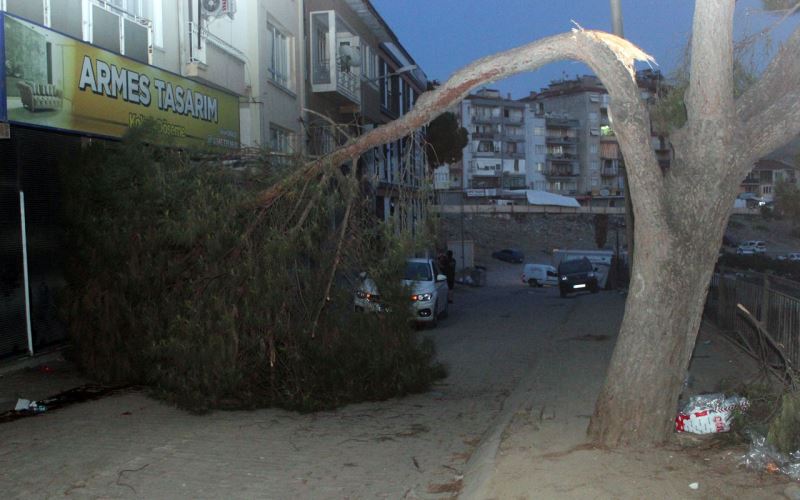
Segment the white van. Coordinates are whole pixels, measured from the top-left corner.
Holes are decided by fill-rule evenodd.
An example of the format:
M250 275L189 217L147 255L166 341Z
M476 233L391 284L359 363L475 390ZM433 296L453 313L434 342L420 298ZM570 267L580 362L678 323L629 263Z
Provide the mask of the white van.
M529 263L524 265L523 272L521 276L522 282L534 287L541 287L546 285L551 286L556 286L558 283L558 277L556 268L550 265Z

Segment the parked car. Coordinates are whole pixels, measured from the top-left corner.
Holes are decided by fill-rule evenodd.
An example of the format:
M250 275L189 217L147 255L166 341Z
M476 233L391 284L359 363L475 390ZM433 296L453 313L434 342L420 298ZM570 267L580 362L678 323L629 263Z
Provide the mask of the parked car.
M415 258L406 260L402 284L410 289L410 310L413 321L429 324L435 328L439 319L447 316L448 312L447 287L446 276L440 273L434 260L427 258ZM354 295L354 307L356 311L377 312L385 311L376 283L364 273L360 274L361 282Z
M558 266L559 286L560 295L562 298L573 292L589 290L592 294L598 292L598 282L592 264L587 257L579 259L562 261Z
M794 252L786 255L786 260L793 261L800 261L800 252Z
M557 270L554 266L541 264L526 263L524 266L521 278L522 282L526 283L532 287L541 287L545 285L554 286L558 284L558 275Z
M359 274L360 282L358 288L355 292L354 297L354 310L357 312L384 312L384 306L381 302L381 298L378 292L377 286L374 281L368 277L367 273L363 272Z
M513 249L504 249L492 253L492 257L504 261L514 263L523 263L524 259L524 255L521 251Z
M743 241L737 248L737 254L743 255L752 254L764 254L766 251L766 245L764 241L757 240Z
M748 192L738 194L738 199L744 200L747 208L756 208L765 205L767 202L761 197L759 197L756 193Z

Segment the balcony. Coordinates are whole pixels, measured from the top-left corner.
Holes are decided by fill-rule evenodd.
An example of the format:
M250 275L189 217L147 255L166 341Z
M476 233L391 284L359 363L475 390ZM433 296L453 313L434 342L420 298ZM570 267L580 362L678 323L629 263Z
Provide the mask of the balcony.
M360 40L339 18L333 10L311 12L310 47L311 84L313 93L324 93L330 95L339 105L361 105L361 75L360 71L361 61Z
M473 123L482 123L493 124L500 123L502 119L500 116L484 115L476 114L470 117Z
M570 145L576 144L578 141L577 137L549 135L545 139L547 144L551 144Z
M574 154L566 153L547 153L546 158L548 161L559 162L573 162L578 160L578 156Z
M600 177L618 177L620 172L618 167L614 166L605 166L600 169Z
M570 167L563 167L559 165L548 165L545 169L543 173L546 177L551 178L569 178L576 177L580 174Z

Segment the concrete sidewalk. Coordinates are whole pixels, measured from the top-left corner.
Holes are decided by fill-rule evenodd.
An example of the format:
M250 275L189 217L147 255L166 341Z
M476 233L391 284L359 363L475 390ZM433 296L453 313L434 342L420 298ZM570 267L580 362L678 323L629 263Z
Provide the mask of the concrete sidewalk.
M580 335L566 324L565 330L553 338L546 355L551 360L522 381L510 398L517 405L508 408L501 427L494 431L493 449L481 450L482 458L471 470L475 473L465 478L464 499L474 499L638 499L644 497L660 499L709 498L780 498L789 481L779 476L763 476L738 467L739 460L746 450L744 445L719 445L706 438L699 438L700 446L684 448L677 444L650 450L599 450L587 442L586 429L602 384L615 340L615 331L607 341L600 339L608 333L595 328ZM717 392L725 380L746 380L759 372L756 363L724 339L712 328L705 327L701 332L690 369L692 383L685 394ZM696 482L699 489L692 489L689 485ZM584 337L587 332L601 337Z

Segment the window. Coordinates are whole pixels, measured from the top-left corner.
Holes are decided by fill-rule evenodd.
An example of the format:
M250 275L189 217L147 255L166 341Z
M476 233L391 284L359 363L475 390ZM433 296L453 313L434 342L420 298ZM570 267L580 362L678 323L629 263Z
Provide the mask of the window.
M97 5L93 5L91 10L92 14L92 38L91 43L100 47L119 53L121 48L120 45L120 25L119 16Z
M590 163L590 170L593 172L597 172L599 169L599 162L596 160L592 160Z
M151 17L153 33L153 44L158 47L164 47L163 11L163 7L162 0L153 0Z
M329 40L330 36L332 17L330 11L311 12L311 26L310 30L311 44L312 85L327 85L332 83L330 44Z
M536 165L536 171L539 172L543 172L544 170L544 163L542 162L537 162Z
M44 11L42 1L36 2L29 0L7 0L6 5L6 10L11 13L15 14L40 24L44 24Z
M537 136L544 136L545 134L545 129L542 127L534 127L534 135Z
M403 79L398 77L397 84L398 93L397 100L397 105L396 103L398 113L402 116L405 112L405 97L406 83Z
M268 24L268 30L271 40L271 56L269 70L270 76L273 81L283 87L289 88L290 78L290 45L288 37L282 31L272 24Z
M83 39L82 24L81 0L63 0L58 2L51 2L50 7L51 27L55 30L65 33L79 39Z
M288 156L292 154L294 149L293 146L293 133L281 127L271 124L270 123L269 134L269 145L270 149L273 153L277 153L276 158L276 163L286 164L289 160Z
M590 153L593 154L597 154L598 150L598 145L597 143L594 143L590 144Z
M536 146L535 144L535 153L543 155L546 154L546 146L541 144L537 144Z
M381 103L383 108L390 109L391 101L391 78L387 76L390 74L388 62L381 58L379 61L379 83L381 91Z
M378 72L377 71L377 57L372 48L368 45L364 44L362 47L363 52L362 59L362 63L364 70L364 75L367 81L373 85L377 85Z
M589 123L595 125L593 124L597 124L599 120L599 116L597 112L590 112L588 116L589 118Z

